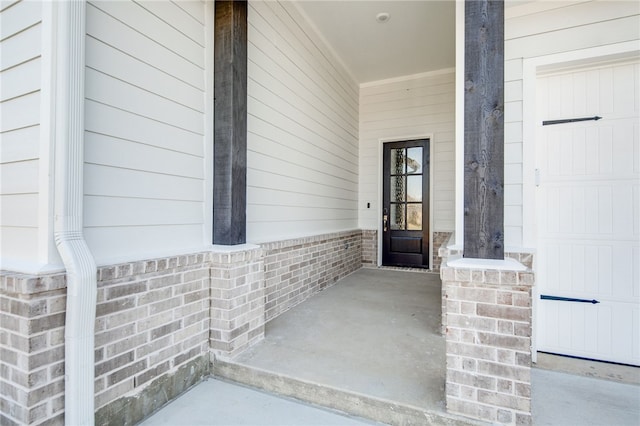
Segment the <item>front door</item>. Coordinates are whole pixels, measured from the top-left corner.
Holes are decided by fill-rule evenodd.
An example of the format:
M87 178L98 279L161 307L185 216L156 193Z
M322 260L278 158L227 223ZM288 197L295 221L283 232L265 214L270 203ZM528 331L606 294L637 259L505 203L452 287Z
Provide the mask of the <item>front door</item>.
M429 139L399 142L385 143L383 153L383 255L382 264L390 266L404 266L428 268L429 264Z

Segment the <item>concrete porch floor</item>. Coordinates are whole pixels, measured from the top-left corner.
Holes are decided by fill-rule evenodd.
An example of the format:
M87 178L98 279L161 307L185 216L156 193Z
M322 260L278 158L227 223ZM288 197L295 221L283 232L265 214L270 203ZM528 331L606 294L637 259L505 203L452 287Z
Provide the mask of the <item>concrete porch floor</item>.
M232 360L216 362L215 375L269 392L294 398L390 424L466 424L464 419L446 414L444 402L445 342L440 333L440 280L437 274L378 269L361 269L268 323L264 340ZM640 386L577 376L554 371L533 369L532 399L534 424L547 425L635 425L640 424ZM286 417L275 423L257 417L256 423L239 421L237 417L212 417L212 410L225 411L225 406L216 408L216 392L206 381L147 420L144 425L237 424L319 424L311 421L316 415L309 412L307 419ZM363 420L340 418L324 421L328 424L357 424ZM241 386L237 392L256 392ZM250 402L243 410L252 411ZM171 417L175 409L181 413Z

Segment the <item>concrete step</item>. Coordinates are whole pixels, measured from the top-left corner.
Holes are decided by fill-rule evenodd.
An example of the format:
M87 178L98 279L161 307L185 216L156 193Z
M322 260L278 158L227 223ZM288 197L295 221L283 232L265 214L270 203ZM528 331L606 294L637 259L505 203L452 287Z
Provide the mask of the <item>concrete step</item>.
M425 410L420 408L337 388L319 383L315 383L291 377L282 374L244 365L227 360L215 359L213 367L213 376L235 382L271 393L295 399L380 423L392 425L439 425L448 426L481 425L485 424L443 412Z

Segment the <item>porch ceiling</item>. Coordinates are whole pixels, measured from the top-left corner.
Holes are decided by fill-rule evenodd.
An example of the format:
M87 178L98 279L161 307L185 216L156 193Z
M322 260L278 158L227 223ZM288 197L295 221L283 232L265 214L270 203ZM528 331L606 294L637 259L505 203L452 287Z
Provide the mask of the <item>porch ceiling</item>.
M302 11L316 27L351 72L358 83L373 81L453 67L455 63L455 1L416 0L412 1L382 1L372 0L350 1L329 1L300 0L297 3ZM384 23L377 23L376 15L383 12L389 13L390 19Z
M308 18L350 71L358 84L392 78L454 67L455 63L455 0L293 0L303 14ZM534 2L531 0L505 0L506 8ZM389 13L390 19L384 23L377 23L376 15L384 12Z

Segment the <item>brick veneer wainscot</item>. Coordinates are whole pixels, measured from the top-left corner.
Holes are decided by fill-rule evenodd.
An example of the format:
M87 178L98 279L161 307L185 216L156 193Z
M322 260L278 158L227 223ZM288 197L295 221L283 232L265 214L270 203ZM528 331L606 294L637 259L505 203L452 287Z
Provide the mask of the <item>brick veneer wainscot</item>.
M192 359L208 354L209 318L209 252L148 260L99 268L95 339L96 355L95 375L96 409L101 407L135 390L139 390L151 380L175 370Z
M66 298L66 277L62 273L39 276L33 276L1 271L0 279L0 425L37 424L49 419L52 424L63 424L64 398L64 329Z
M209 374L213 356L230 357L262 338L265 322L361 267L363 234L360 230L355 230L264 244L260 247L248 247L230 254L214 251L139 261L101 267L97 270L98 284L95 330L95 382L96 424L134 424ZM62 273L35 276L0 271L0 424L64 424L64 329L66 302L66 275Z
M362 234L360 230L354 230L317 236L267 243L261 245L264 252L266 307L265 305L266 322L274 318L318 292L358 269L362 266Z
M362 230L362 267L377 267L378 249L378 234L377 230Z

